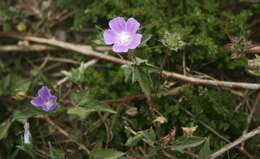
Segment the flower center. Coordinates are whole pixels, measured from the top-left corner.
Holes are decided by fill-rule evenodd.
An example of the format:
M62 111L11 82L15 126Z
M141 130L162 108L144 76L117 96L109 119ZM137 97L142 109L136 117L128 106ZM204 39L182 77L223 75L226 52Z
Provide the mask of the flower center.
M131 42L131 38L132 39L130 34L126 32L121 32L120 34L119 32L117 39L117 43L121 45L127 45Z
M44 101L44 105L48 107L50 107L54 104L53 103L52 101L47 99L47 100Z

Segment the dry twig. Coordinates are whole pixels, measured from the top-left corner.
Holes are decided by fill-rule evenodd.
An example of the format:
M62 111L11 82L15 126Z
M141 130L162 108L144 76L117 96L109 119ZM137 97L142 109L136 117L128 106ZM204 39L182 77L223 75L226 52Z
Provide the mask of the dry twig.
M72 138L71 137L67 131L66 131L58 125L51 119L47 116L41 115L37 115L39 116L35 116L35 118L40 119L42 119L46 121L47 122L52 126L61 134L67 138L72 141L76 144L83 150L85 151L88 156L90 152L90 151L86 146L78 142Z
M124 97L116 99L109 100L105 100L104 103L108 104L117 103L125 103L129 101L136 100L140 100L145 98L145 97L144 93L140 93L140 94L129 96ZM186 84L181 86L179 86L171 89L164 95L167 96L175 96L179 94L179 93L185 91L183 90L191 85Z
M244 129L243 134L246 134L250 126L251 122L253 118L253 116L255 112L257 105L259 105L260 97L260 92L258 92L254 103L252 108L247 118L247 124L245 130Z
M243 135L231 143L228 144L223 147L215 152L211 155L211 159L217 158L218 157L227 151L236 146L249 139L253 137L258 134L260 134L260 127L257 127L257 128L251 131L250 132Z
M260 45L254 44L246 46L245 51L246 53L251 54L260 54ZM232 45L234 44L231 43L229 43L225 45L225 48L231 52L233 52L231 53L235 52L235 50Z
M45 45L38 44L35 44L26 46L20 45L4 45L0 46L0 52L35 52L48 51L57 50L57 48L55 47L53 47Z
M38 43L44 44L61 48L66 50L70 50L76 52L89 56L96 58L105 60L113 62L119 64L123 65L124 64L129 64L129 65L133 64L132 62L104 54L99 53L92 49L91 46L84 46L70 43L56 40L54 39L48 39L30 36L19 35L15 33L0 32L0 37L4 37L4 36L16 38L25 40ZM161 74L166 77L175 79L183 81L194 84L198 84L205 85L222 87L233 88L239 88L256 90L260 89L260 84L256 83L235 82L231 82L214 80L206 80L187 76L176 73L163 70L162 72L161 70Z

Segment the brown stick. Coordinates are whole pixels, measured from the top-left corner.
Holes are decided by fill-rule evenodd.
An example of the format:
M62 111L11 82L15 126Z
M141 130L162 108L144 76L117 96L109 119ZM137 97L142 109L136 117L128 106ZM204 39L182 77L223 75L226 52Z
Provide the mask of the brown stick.
M81 63L79 62L71 59L59 57L48 57L48 61L60 62L65 63L78 65Z
M44 45L36 44L31 45L26 46L20 45L8 45L0 46L0 52L38 52L45 51L56 50L57 48Z
M76 141L70 137L69 133L62 128L58 125L51 119L47 116L41 115L36 116L34 117L38 119L42 119L44 120L50 124L52 126L60 133L67 138L72 141L76 144L83 150L85 151L88 156L90 152L90 151L86 146Z
M249 159L257 159L249 153L243 146L239 147L238 150L242 153Z
M179 108L181 109L188 115L193 118L193 120L198 122L199 123L214 134L223 140L228 143L231 143L231 141L230 141L215 130L209 126L204 122L195 118L195 116L190 112L184 108L182 107ZM250 159L255 159L253 158L252 158L250 154L243 148L243 150L241 147L237 149L239 150L239 151L245 155Z
M0 37L6 36L15 38L22 39L38 43L54 46L73 51L89 56L113 62L119 64L130 64L128 65L134 64L130 61L129 61L111 56L99 53L95 51L90 47L92 46L84 46L70 43L56 40L54 39L48 39L30 36L24 36L13 33L0 32ZM163 70L161 73L163 76L176 79L190 83L195 84L224 87L231 88L239 88L256 90L260 89L260 84L254 83L235 82L231 82L212 80L206 80L187 76L172 72L170 72Z
M204 85L215 86L231 88L240 88L256 90L260 89L260 84L254 83L236 82L221 81L215 80L208 80L191 77L187 76L172 72L164 71L162 71L162 75L183 81L194 84L199 84Z
M139 94L130 96L128 96L116 99L109 100L105 100L104 103L108 104L117 103L125 103L129 101L141 99L145 98L145 95L142 93Z
M116 99L102 101L107 104L118 103L125 103L129 101L136 100L144 99L145 97L144 93L140 93L140 94L129 96L124 97ZM173 96L177 95L181 92L186 88L190 86L191 85L186 84L185 85L179 86L171 89L164 95L167 96Z
M247 133L253 118L253 116L255 112L256 108L259 103L260 99L260 90L257 94L255 101L251 110L247 118L247 122L245 130L244 129L243 134L246 134Z
M246 53L251 54L260 54L260 45L258 44L254 44L246 46L245 51ZM224 46L224 47L231 52L235 52L235 50L232 46L232 43L229 43Z
M220 149L215 152L211 155L211 159L217 158L218 157L227 151L236 146L249 139L253 137L258 134L260 134L260 127L257 127L257 128L253 130L248 133L243 135L237 139L233 142L226 145Z
M254 47L253 47L247 50L248 53L259 54L260 54L260 46L256 46Z

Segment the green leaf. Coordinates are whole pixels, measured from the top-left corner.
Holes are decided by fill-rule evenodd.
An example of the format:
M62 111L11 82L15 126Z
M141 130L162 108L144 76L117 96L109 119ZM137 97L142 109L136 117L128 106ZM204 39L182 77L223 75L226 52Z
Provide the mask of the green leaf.
M26 80L21 78L22 77L15 76L12 78L11 85L12 95L15 95L18 91L27 92L31 84L31 81Z
M159 72L159 68L149 63L148 62L147 60L136 57L132 57L136 64L131 66L132 72L132 82L133 82L137 81L139 84L142 90L148 99L149 101L151 97L151 93L153 86L153 82L151 77L151 73L157 72L157 73Z
M4 121L6 122L1 123L0 128L0 140L1 140L7 137L8 133L8 131L12 123L12 121L8 119L9 120Z
M73 68L69 71L62 71L63 74L70 80L75 83L79 84L83 82L86 82L87 78L87 74L86 73L89 66L87 63L83 63L83 61L78 68Z
M12 96L16 95L17 92L22 92L26 93L28 90L31 84L31 81L26 80L20 77L15 75L10 74L4 77L5 78L0 79L0 95L12 95Z
M74 93L71 95L71 99L74 105L79 106L81 107L79 108L72 108L72 110L70 110L70 114L71 112L74 114L80 114L81 117L89 115L86 113L96 112L100 112L117 113L114 110L104 103L100 102L92 97L88 92L83 91L83 92ZM77 113L77 111L81 111L84 113Z
M183 48L185 44L183 40L182 42L182 35L180 33L176 32L173 33L165 32L163 37L161 41L163 45L167 47L171 50L177 51Z
M9 86L10 86L11 81L11 77L12 76L9 75L5 76L6 77L0 79L0 96L3 95L7 95L8 93L7 94L8 90L7 92Z
M228 63L228 67L229 69L242 68L246 67L248 64L248 60L246 56L241 56L237 59L233 60Z
M144 35L143 39L139 47L143 47L148 46L147 43L152 37L152 34L147 34L149 35Z
M87 103L88 103L89 97L89 95L87 91L84 91L80 92L75 92L71 94L70 98L73 104L79 106L81 106Z
M130 66L126 64L124 65L122 65L121 68L123 70L125 78L125 82L128 82L132 74L131 66Z
M135 61L136 65L140 66L143 70L144 70L149 73L156 72L158 73L160 70L157 66L154 65L149 63L147 59L142 59L138 57L134 57L136 58L134 59L136 62Z
M64 159L65 158L63 153L53 148L51 148L49 154L50 152L50 155L51 159Z
M132 81L138 81L139 84L142 90L148 99L149 101L151 97L152 83L152 81L148 73L145 72L140 69L140 68L136 66L132 67L134 68L133 73L133 78L134 80Z
M78 106L68 109L67 113L70 115L74 115L79 117L82 120L88 117L90 113L95 112L101 112L116 113L113 109L108 107L109 106L99 105L93 105L91 108L90 106L84 107L80 107Z
M76 116L80 118L80 120L83 120L88 117L88 116L91 112L89 110L82 107L76 106L76 107L68 109L67 113L70 115L72 115Z
M135 146L141 139L142 141L143 135L144 134L138 133L137 133L134 137L130 137L125 144L125 145L130 147Z
M30 118L34 116L42 114L43 113L39 110L35 108L30 108L22 111L18 110L17 110L14 112L12 116L13 120L20 121L18 122L24 123Z
M193 139L185 137L181 137L174 142L172 147L171 148L172 151L176 151L183 152L183 150L187 148L196 147L202 144L205 140L204 138L199 138Z
M132 83L136 82L136 80L139 84L142 90L145 94L148 99L152 98L151 97L151 93L153 85L153 82L150 74L154 72L159 72L159 68L149 63L148 62L147 60L136 57L130 56L130 58L136 63L133 65L124 65L121 67L123 70L125 75L125 79L126 83L130 78L132 74Z
M84 106L94 105L102 102L97 101L94 97L89 94L89 92L85 91L81 91L83 92L78 92L74 93L71 95L71 99L74 105L81 106L86 107Z
M123 156L125 154L122 152L111 149L106 149L97 147L93 149L90 153L90 158L93 159L118 159L118 158Z
M34 159L36 159L35 154L34 156L33 145L31 144L24 144L22 145L18 145L17 147L18 149L23 151L27 153L29 155Z
M154 146L155 140L156 140L156 136L152 128L150 129L145 130L141 131L138 131L136 135L134 137L130 137L127 141L125 145L130 147L135 145L141 140L142 140L148 144L148 145L153 146Z
M106 105L102 103L96 103L95 105L93 104L94 105L85 106L84 108L92 112L106 112L114 114L118 113L117 112L113 110L113 109Z
M199 159L209 159L210 155L210 141L208 138L207 140L204 144L199 153Z
M155 132L154 132L152 128L149 129L144 132L143 131L144 141L151 146L155 146L154 145L156 138Z

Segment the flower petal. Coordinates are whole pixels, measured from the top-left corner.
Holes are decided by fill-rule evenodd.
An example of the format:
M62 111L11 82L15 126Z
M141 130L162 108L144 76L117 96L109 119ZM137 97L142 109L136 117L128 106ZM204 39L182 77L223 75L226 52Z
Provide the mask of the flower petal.
M113 51L119 53L121 53L126 52L124 53L128 52L128 46L124 46L116 44L114 44L112 48Z
M53 96L48 99L48 104L45 103L42 107L43 110L47 112L51 112L54 111L57 105L56 102L57 97L55 96Z
M38 92L38 96L40 96L45 99L46 98L47 98L51 95L49 90L47 86L42 86L40 90Z
M119 17L112 19L109 23L110 28L114 31L116 32L120 32L126 29L126 21L123 19L125 18Z
M129 43L128 48L133 49L135 49L141 42L142 35L140 34L134 34L132 38L132 40L130 44Z
M56 105L56 103L57 97L53 95L48 99L55 105Z
M48 104L44 103L44 105L42 107L43 110L47 112L51 112L51 111L55 110L56 106L56 102L57 98L56 96L50 96L48 99Z
M110 45L114 43L116 38L116 33L110 29L108 29L104 31L103 36L105 44Z
M31 104L37 107L42 107L44 104L44 99L43 99L39 96L37 97L35 97L32 101L31 99Z
M129 18L126 23L127 32L128 31L132 33L136 33L136 32L139 28L140 27L140 23L135 19L133 18Z
M56 106L57 105L54 105L50 107L44 106L42 106L42 109L46 112L51 112L55 110Z

